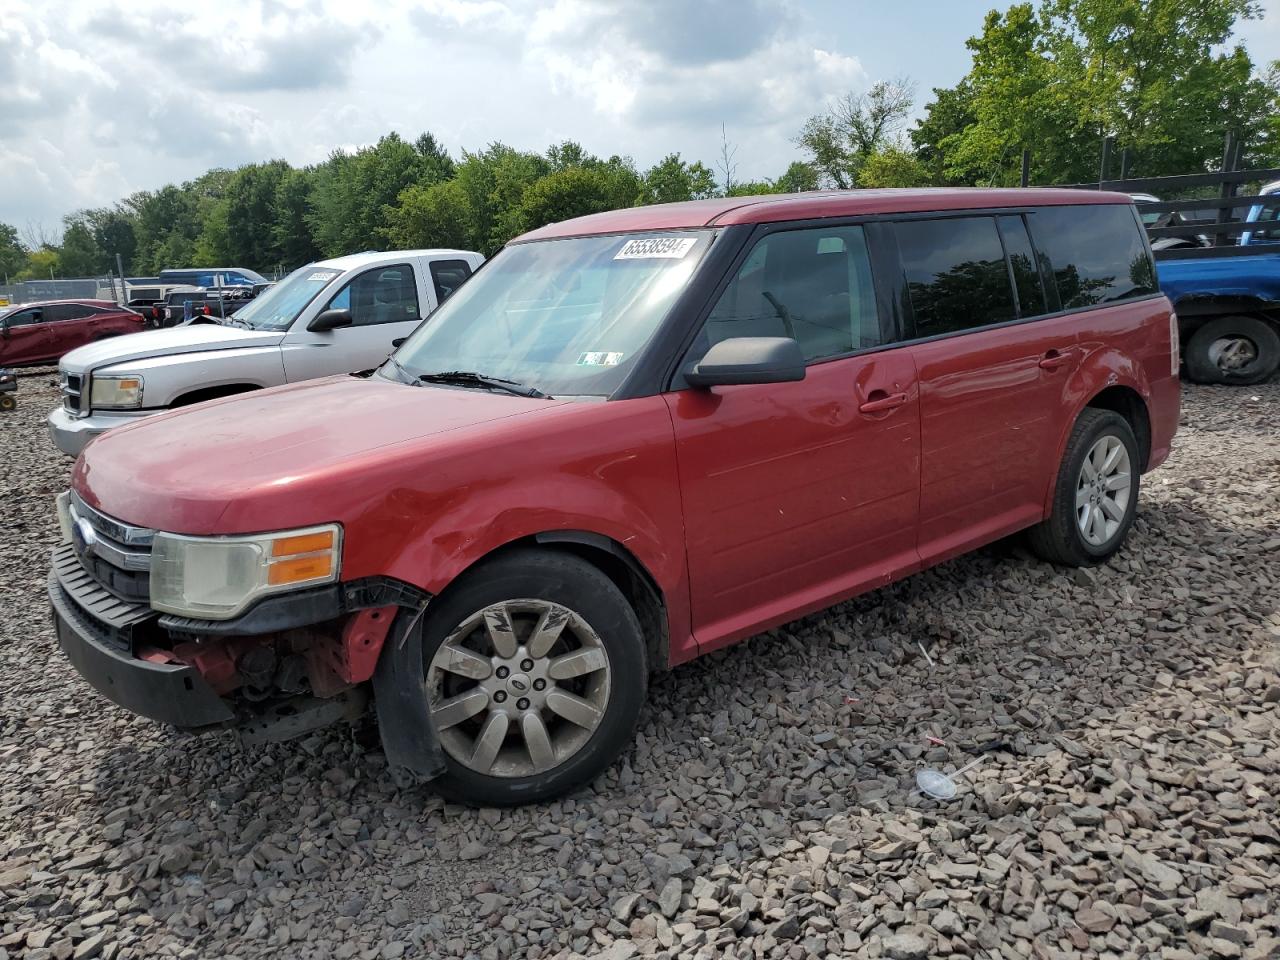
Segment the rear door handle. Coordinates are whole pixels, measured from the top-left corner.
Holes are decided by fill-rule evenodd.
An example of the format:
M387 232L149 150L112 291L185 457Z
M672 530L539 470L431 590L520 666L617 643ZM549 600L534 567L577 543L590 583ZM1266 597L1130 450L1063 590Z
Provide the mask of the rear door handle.
M859 406L860 412L866 414L883 412L897 408L907 403L908 397L906 392L880 396L876 399L866 401ZM873 395L883 391L873 391Z
M1071 354L1066 352L1060 352L1056 350L1050 350L1046 354L1039 362L1040 367L1047 370L1055 369L1069 363L1071 359Z

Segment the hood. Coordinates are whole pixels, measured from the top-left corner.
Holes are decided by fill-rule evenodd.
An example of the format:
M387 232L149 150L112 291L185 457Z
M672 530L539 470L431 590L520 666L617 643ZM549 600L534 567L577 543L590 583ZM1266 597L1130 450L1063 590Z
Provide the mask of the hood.
M239 516L262 513L281 519L319 498L349 507L369 498L367 465L439 449L452 440L481 443L509 420L555 409L568 401L538 400L478 390L406 385L377 378L340 376L298 383L201 404L143 420L110 431L90 443L76 462L72 485L91 506L128 523L179 533L241 533L273 528L235 529L235 519L219 526L226 512Z
M107 338L72 350L62 357L59 367L71 373L81 373L128 361L200 351L278 345L285 336L285 331L259 331L209 322L162 329L142 331L124 336Z

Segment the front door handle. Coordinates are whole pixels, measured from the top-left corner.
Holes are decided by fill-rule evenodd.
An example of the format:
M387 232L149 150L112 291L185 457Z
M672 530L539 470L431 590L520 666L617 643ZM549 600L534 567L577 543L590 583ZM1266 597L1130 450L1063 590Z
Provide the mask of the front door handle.
M1039 362L1039 366L1043 369L1049 370L1058 368L1070 362L1071 358L1070 353L1061 352L1051 349L1046 354Z
M881 391L873 391L871 395L877 399L870 399L859 406L860 412L866 414L879 413L895 409L907 403L908 397L906 393L885 394Z

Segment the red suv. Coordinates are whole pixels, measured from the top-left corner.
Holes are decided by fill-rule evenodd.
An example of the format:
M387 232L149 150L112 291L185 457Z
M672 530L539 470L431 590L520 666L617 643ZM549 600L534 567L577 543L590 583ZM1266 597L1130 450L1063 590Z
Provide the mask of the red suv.
M108 698L146 716L189 728L240 727L250 738L287 736L374 708L389 762L435 780L449 796L485 804L550 798L600 774L631 740L650 674L1027 528L1038 555L1067 566L1100 563L1121 548L1135 516L1141 474L1166 460L1179 415L1177 332L1132 201L1119 194L1040 190L862 191L716 200L625 210L552 225L517 239L472 278L377 371L306 382L180 410L112 431L85 448L59 506L67 541L55 550L50 588L60 644L83 675Z
M143 318L133 311L106 300L61 300L17 305L0 310L0 366L12 366L54 362L70 350L99 339L141 331L146 326Z

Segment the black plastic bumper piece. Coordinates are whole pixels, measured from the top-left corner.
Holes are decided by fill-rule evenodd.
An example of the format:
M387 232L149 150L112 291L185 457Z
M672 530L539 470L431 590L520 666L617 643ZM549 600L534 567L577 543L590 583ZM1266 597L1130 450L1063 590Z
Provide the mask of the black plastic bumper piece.
M424 672L421 636L422 611L402 610L387 636L373 677L374 697L380 735L388 763L393 767L404 767L422 779L432 780L446 772L446 763L427 704L423 683Z
M194 668L185 665L159 664L138 659L98 638L91 622L62 589L55 577L51 577L48 588L59 645L79 673L104 697L134 713L182 728L197 728L226 724L234 719L234 713Z

